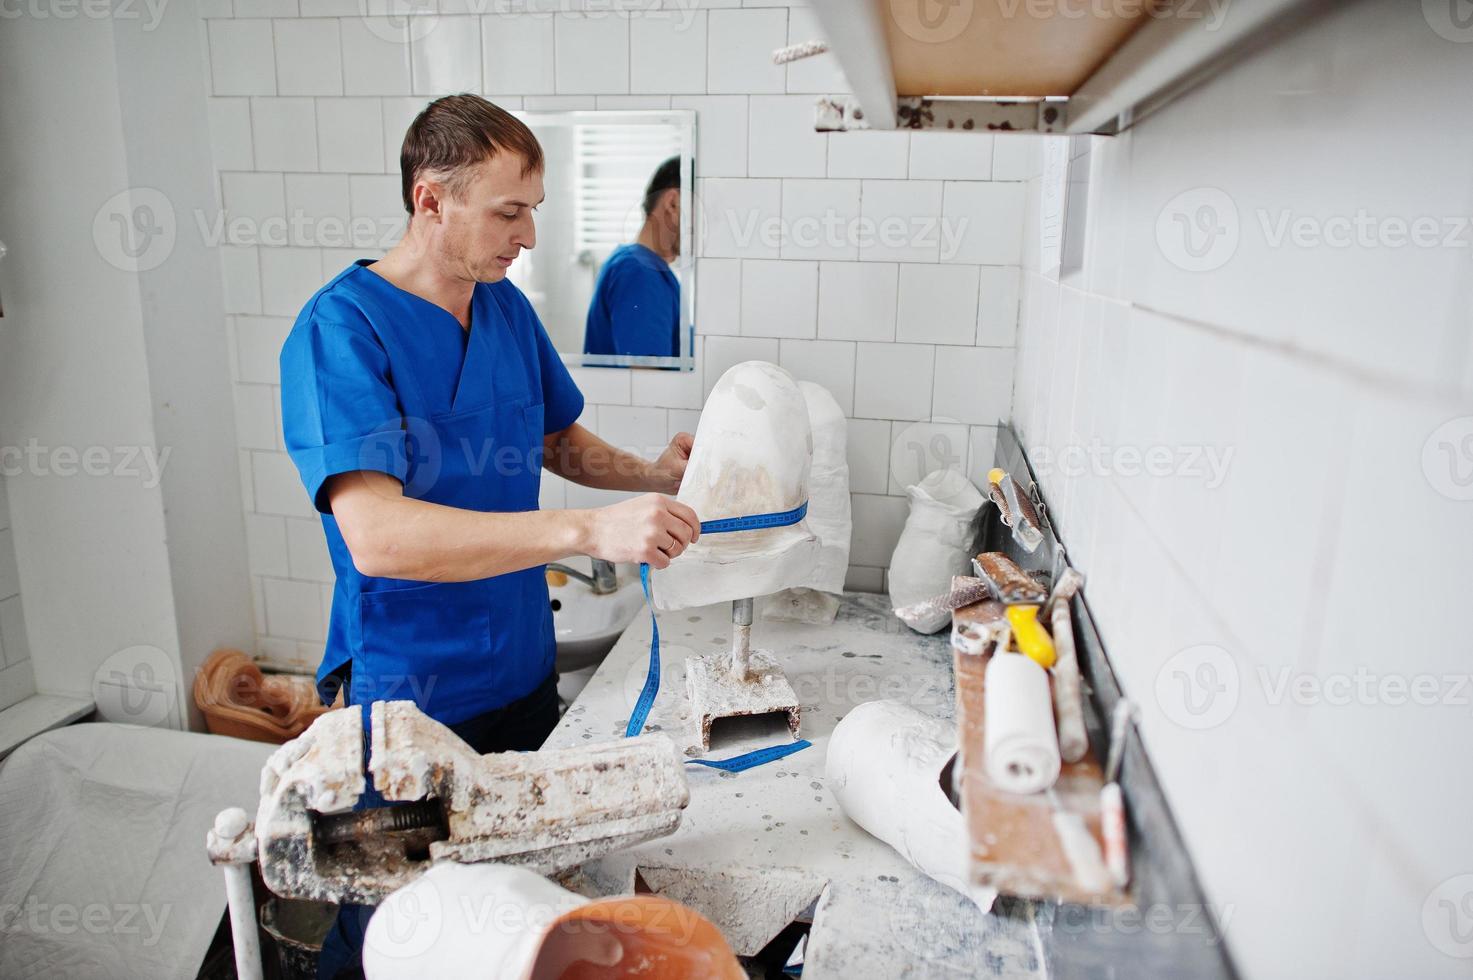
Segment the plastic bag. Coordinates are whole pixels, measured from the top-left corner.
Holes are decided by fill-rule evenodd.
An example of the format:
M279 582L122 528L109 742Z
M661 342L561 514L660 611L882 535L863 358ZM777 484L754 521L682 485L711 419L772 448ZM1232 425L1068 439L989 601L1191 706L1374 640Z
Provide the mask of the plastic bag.
M951 469L933 471L917 484L906 488L911 502L909 517L892 556L889 572L889 584L892 607L898 609L949 591L953 575L966 574L969 569L974 533L974 523L984 503L984 497L963 474ZM942 610L902 620L918 633L934 633L948 624L951 613Z

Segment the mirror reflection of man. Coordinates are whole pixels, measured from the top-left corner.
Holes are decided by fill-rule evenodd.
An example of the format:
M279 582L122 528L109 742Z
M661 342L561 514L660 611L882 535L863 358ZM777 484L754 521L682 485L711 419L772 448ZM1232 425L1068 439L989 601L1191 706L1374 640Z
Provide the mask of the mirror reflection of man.
M643 203L645 221L635 243L618 246L602 266L587 315L584 354L611 355L680 356L680 285L670 266L680 253L681 162L679 156L668 159L656 170L648 186Z

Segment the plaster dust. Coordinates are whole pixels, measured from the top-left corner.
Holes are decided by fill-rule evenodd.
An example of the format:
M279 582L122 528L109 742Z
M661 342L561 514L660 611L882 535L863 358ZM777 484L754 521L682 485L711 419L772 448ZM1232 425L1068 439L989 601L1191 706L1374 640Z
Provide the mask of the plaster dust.
M610 894L630 888L637 870L651 866L681 875L690 891L707 893L713 920L740 908L744 916L778 917L789 907L778 891L754 892L751 877L783 879L796 872L824 880L827 889L817 906L804 971L805 980L882 980L910 976L1042 976L1043 967L1034 954L1035 925L1013 906L983 916L972 902L933 881L846 816L826 778L825 757L837 721L861 703L884 698L899 699L939 718L952 719L956 708L948 637L918 635L894 619L885 596L845 593L834 621L829 626L760 618L753 624L753 646L779 653L788 679L802 704L803 734L813 747L737 775L691 766L691 801L675 833L584 864L579 883ZM546 743L552 748L617 738L624 730L646 674L650 634L648 617L641 617L625 632ZM686 685L686 653L725 644L731 609L725 602L661 617L663 682L649 719L649 729L670 733L684 750L695 744ZM737 737L725 738L719 729L710 757L721 759L773 744L773 730L741 730Z

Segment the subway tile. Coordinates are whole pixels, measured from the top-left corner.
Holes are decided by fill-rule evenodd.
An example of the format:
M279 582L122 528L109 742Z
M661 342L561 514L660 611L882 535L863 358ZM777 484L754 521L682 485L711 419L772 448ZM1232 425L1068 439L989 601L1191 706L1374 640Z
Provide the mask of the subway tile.
M852 341L782 339L779 346L779 365L789 371L797 380L814 382L829 391L846 416L852 413L853 405L856 350Z
M11 526L9 511L8 492L4 476L0 474L0 531Z
M781 181L725 178L699 180L697 189L704 218L700 225L705 229L698 256L721 258L779 258L781 242Z
M935 262L939 257L943 183L936 181L865 180L862 187L862 216L866 219L864 230L869 233L869 240L861 243L860 257L863 261Z
M279 354L294 320L285 317L236 316L235 329L240 377L241 382L260 384L278 384L280 380L279 371Z
M654 459L664 449L668 442L666 434L668 421L665 409L645 406L610 406L599 406L597 434L612 445L645 459Z
M627 372L632 374L632 404L687 410L700 410L704 401L704 372L701 365L700 346L702 341L698 339L695 357L696 365L693 370L642 370Z
M345 95L405 96L411 94L410 26L420 31L423 27L413 18L359 17L340 20Z
M936 351L933 414L936 419L952 419L969 424L991 425L1010 416L1012 392L1013 351L1009 349L937 346Z
M294 18L299 16L298 0L234 0L234 17L239 18Z
M562 111L576 111L593 110L597 108L597 96L592 94L585 95L530 95L523 98L521 107L529 111L547 112ZM509 110L513 108L509 99L499 99L498 104Z
M242 98L208 98L207 103L213 161L217 171L240 170L250 170L254 168L249 99Z
M783 93L786 87L786 68L772 64L770 53L786 44L788 14L787 10L714 10L709 13L708 46L708 92L715 94Z
M979 277L977 267L913 264L900 265L897 340L909 343L972 344L976 335Z
M915 485L934 471L947 469L966 474L969 434L967 426L958 422L930 421L905 422L891 422L891 438L888 494L904 497L908 487Z
M848 262L825 262L821 264L818 324L818 336L827 339L843 339L873 341L891 341L895 340L898 284L898 266L893 264Z
M481 17L484 83L484 91L492 96L510 93L519 95L556 93L554 69L555 20L551 17L532 14L515 15L503 14Z
M888 567L908 514L908 503L904 497L851 493L853 530L850 555L851 564Z
M1023 214L1026 191L1022 185L1002 182L947 182L943 215L952 225L953 235L957 240L949 252L943 251L941 261L998 265L1017 265L1021 260Z
M929 345L873 343L862 342L858 344L854 412L858 417L879 419L922 420L930 417L935 348Z
M318 170L317 151L317 135L314 100L310 98L260 98L252 100L253 134L257 169L265 171L314 171Z
M316 511L301 481L296 468L285 452L253 451L250 459L255 507L258 513L308 518L315 516Z
M225 241L239 245L270 244L286 244L284 220L286 213L284 183L281 173L226 173L221 175L222 197L225 210Z
M999 181L1025 181L1042 174L1042 148L1044 140L1053 138L1064 139L1069 137L1050 137L1019 133L1003 133L994 137L991 179Z
M248 513L244 514L249 569L252 575L261 576L290 577L286 525L289 519L273 515Z
M710 392L726 370L740 363L751 360L762 360L775 363L779 356L779 340L772 338L742 337L704 337L704 357L703 372L704 397L709 397Z
M555 38L555 75L557 92L573 94L607 94L628 93L630 89L629 19L603 14L586 16L573 13L559 15L556 19Z
M263 301L263 312L269 315L296 317L307 301L325 282L322 275L320 255L315 248L262 248L260 254Z
M221 20L208 21L209 59L212 76L212 94L217 96L234 95L276 95L275 62L271 22L267 20Z
M712 96L675 96L671 103L674 109L694 109L697 114L696 172L706 178L747 176L748 152L749 98L744 95L716 95Z
M697 335L740 335L741 271L742 261L738 259L703 258L697 261L697 277L695 325Z
M274 636L319 641L325 639L325 617L322 610L321 591L318 583L296 581L264 576L262 581L269 632Z
M220 257L222 273L223 299L226 313L243 314L259 314L262 309L262 294L257 249L253 247L238 247L223 245L216 249Z
M305 18L328 17L355 17L363 15L362 0L299 0L301 16Z
M695 11L645 11L642 15L630 19L631 75L630 88L631 92L673 94L678 93L702 93L706 91L707 71L707 13Z
M20 581L13 544L13 528L0 529L0 598L6 598L19 594L21 589Z
M586 404L630 404L631 396L631 377L634 372L629 370L570 366L569 371L575 383L584 396Z
M907 179L910 132L854 131L830 134L827 175L832 178L902 179Z
M201 19L228 18L233 17L233 7L232 0L201 0L197 7L198 15Z
M989 133L972 133L948 131L918 131L912 133L910 141L909 177L916 179L933 179L975 181L990 179L994 136Z
M680 433L694 434L699 426L700 410L682 409L670 409L669 414L669 421L667 431L668 438L672 441Z
M812 338L816 333L818 264L810 262L749 260L743 263L741 317L742 335L750 337L779 337Z
M974 425L969 427L968 466L968 475L980 489L984 489L985 477L996 461L996 451L998 435L998 427L993 425Z
M784 180L783 185L783 239L781 254L783 259L828 260L857 260L858 244L855 232L860 206L860 181L823 180Z
M336 576L320 520L310 519L283 518L291 578L322 583L332 583Z
M1020 286L1020 271L1017 267L979 266L980 284L976 344L980 346L1010 347L1016 343Z
M416 96L399 98L386 98L381 100L382 108L384 145L384 165L381 171L400 175L400 153L406 133L413 121L429 102L426 98Z
M408 217L403 205L401 179L396 175L350 175L349 180L349 211L351 215L354 244L361 247L390 248L402 235Z
M595 100L596 108L601 111L608 110L628 110L643 111L650 110L663 111L671 108L672 95L596 95Z
M282 19L273 22L277 84L277 93L284 96L301 95L341 95L343 90L343 77L338 22L331 19Z
M349 177L341 174L287 174L285 178L287 213L291 220L295 245L311 246L346 247L349 243Z
M237 449L238 465L238 478L242 500L243 512L253 512L256 508L254 485L254 475L252 458L253 452L246 450ZM264 633L264 626L259 630Z
M539 496L539 510L560 510L567 508L566 497L566 481L548 469L544 469L541 478Z
M276 399L273 388L265 385L234 384L234 402L237 443L241 448L271 450L277 449L276 432Z
M888 420L852 418L846 422L846 448L851 492L883 494L888 492L891 442L890 438L891 424Z
M840 94L849 92L850 88L836 54L830 52L792 62L787 65L787 93ZM789 13L788 44L798 44L827 38L827 34L812 8L794 6Z
M417 34L411 29L410 60L413 91L417 94L435 96L482 91L481 40L477 19L469 16L439 16L430 31Z
M828 134L814 131L814 100L808 96L753 96L750 101L748 174L754 177L825 177L827 170L827 156Z
M315 107L318 130L319 166L322 171L338 173L383 173L385 169L383 113L380 100L373 98L338 98L334 99L318 99Z

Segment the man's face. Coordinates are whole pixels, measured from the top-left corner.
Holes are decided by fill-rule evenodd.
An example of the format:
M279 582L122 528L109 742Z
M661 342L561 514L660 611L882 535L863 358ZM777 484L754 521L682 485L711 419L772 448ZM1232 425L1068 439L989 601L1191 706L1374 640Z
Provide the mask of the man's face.
M460 195L448 195L441 201L440 254L453 274L479 282L492 283L502 280L522 250L535 248L536 238L533 211L544 199L543 175L540 171L523 174L524 162L517 153L501 153L474 168Z

